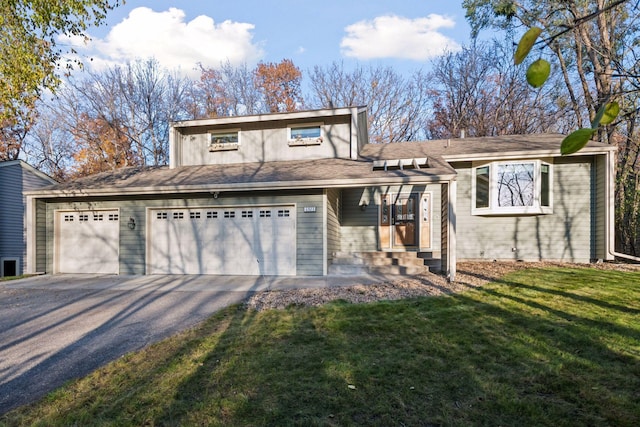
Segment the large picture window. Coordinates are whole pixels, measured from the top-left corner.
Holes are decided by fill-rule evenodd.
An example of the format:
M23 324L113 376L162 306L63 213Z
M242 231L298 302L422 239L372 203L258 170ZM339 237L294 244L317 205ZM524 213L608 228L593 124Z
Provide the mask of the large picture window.
M473 168L472 213L477 215L506 214L543 214L552 212L551 175L551 164L537 160L521 160L523 161L500 162L478 165Z

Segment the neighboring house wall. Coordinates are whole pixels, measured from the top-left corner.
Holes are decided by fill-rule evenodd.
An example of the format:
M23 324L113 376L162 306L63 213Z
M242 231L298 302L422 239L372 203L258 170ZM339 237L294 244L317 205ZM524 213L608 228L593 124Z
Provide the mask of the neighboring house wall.
M0 192L0 230L0 262L11 259L17 260L17 270L16 274L20 275L24 264L24 252L25 248L23 235L24 223L23 185L22 168L18 162L12 162L12 164L7 164L0 168L1 179Z
M25 210L25 201L24 192L41 188L56 182L19 160L15 160L1 164L0 171L0 204L1 208L0 213L0 263L4 260L17 260L17 269L16 274L21 275L27 268L26 247Z
M325 261L323 257L323 195L321 191L310 191L303 193L283 192L254 194L247 196L240 193L223 194L217 199L210 197L184 196L161 199L123 200L118 201L90 200L79 202L52 202L37 207L36 255L38 268L44 265L47 272L54 272L54 219L56 210L119 209L120 219L119 258L119 274L145 274L147 227L147 208L169 208L242 206L274 204L295 204L297 217L296 226L297 258L296 270L298 275L322 275ZM136 223L135 230L129 229L127 223L130 218L134 218ZM316 212L304 212L304 206L316 206Z
M589 262L594 256L594 241L592 237L592 202L595 192L592 186L592 157L555 157L553 168L553 213L545 215L496 215L478 216L471 215L471 194L472 172L470 163L453 164L458 173L457 214L457 259L556 260L579 262Z
M176 164L180 166L241 163L250 162L264 162L319 159L324 158L350 158L351 152L351 127L350 116L339 116L292 121L260 122L211 127L199 127L181 128L174 134L176 147L175 152L177 156ZM297 146L289 146L288 125L304 125L305 123L312 124L322 123L323 141L319 145ZM209 151L210 131L214 129L218 131L239 129L239 137L240 141L236 150Z

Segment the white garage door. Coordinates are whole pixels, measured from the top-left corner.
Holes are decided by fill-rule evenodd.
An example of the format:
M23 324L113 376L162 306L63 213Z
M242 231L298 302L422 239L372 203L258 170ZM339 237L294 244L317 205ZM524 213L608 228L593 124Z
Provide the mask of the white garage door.
M57 227L56 236L56 273L88 273L117 274L119 270L119 215L118 210L57 212L56 223Z
M296 275L296 222L294 206L264 206L262 207L240 207L176 209L149 210L150 233L149 237L148 274L217 274L240 275Z

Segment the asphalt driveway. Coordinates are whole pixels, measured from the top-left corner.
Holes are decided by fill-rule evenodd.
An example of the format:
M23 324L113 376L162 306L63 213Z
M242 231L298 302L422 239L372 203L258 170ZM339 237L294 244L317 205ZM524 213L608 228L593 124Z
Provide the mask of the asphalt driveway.
M182 276L46 275L19 280L0 282L0 414L18 406L35 401L69 380L86 375L102 365L197 324L224 307L242 301L253 292L271 289L286 289L306 287L322 287L381 281L384 277L310 277Z

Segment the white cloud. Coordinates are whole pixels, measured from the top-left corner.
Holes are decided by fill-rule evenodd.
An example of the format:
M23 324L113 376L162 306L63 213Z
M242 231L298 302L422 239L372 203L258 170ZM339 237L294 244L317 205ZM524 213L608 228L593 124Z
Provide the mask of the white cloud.
M186 72L191 72L199 62L206 66L216 67L227 60L234 65L257 63L265 55L260 45L252 41L254 25L247 23L233 22L228 20L218 24L210 17L203 15L186 22L184 10L173 8L160 12L156 12L146 7L138 7L130 12L129 16L112 28L104 39L93 39L83 50L77 40L70 40L80 53L93 56L92 67L123 63L130 60L143 59L153 56L164 66L171 69L179 68Z
M446 51L456 51L461 48L458 43L442 34L439 30L454 27L455 23L451 18L436 14L431 14L426 17L412 19L391 15L377 17L372 21L360 21L345 28L347 35L343 38L341 43L342 53L346 56L361 59L394 58L410 59L421 61L441 55Z

